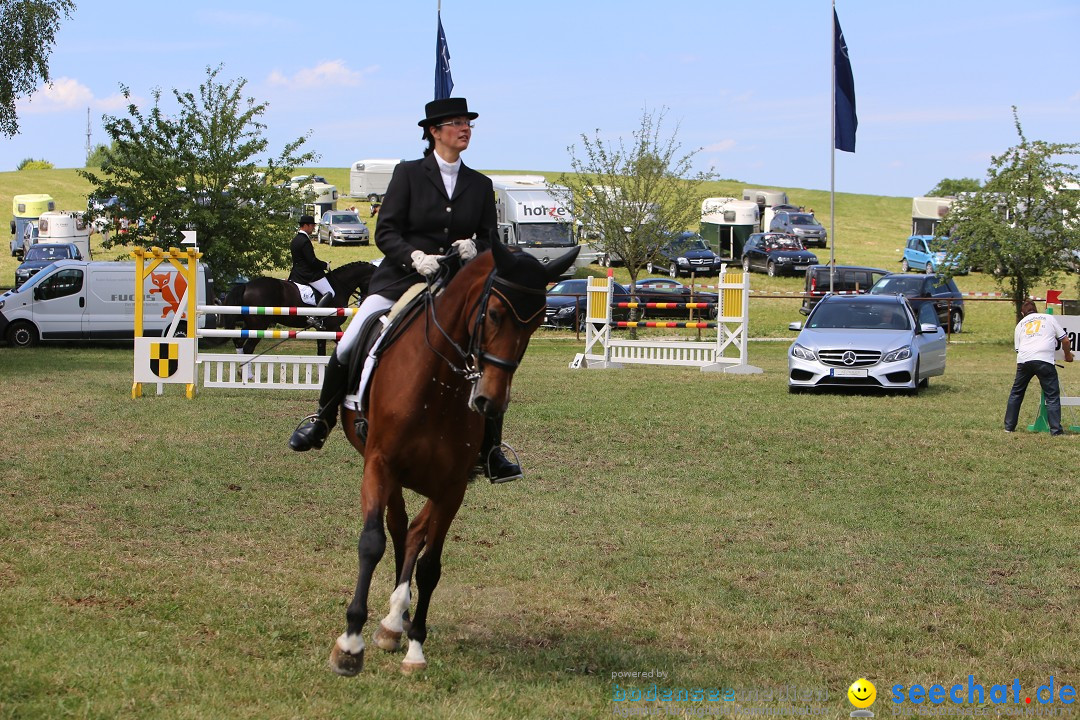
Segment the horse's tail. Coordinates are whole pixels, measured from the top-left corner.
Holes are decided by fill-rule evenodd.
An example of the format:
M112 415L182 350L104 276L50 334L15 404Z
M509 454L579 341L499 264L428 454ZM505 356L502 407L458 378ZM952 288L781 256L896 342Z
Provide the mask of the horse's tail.
M233 306L244 305L244 295L246 288L246 284L238 283L233 285L225 296L224 305ZM241 324L241 319L239 315L231 314L225 314L220 316L220 326L224 329L234 329L237 325Z

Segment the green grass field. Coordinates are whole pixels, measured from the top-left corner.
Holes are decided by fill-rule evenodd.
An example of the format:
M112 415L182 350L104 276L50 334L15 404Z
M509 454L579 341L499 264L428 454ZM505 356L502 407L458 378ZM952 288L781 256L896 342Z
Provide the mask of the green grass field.
M189 402L175 387L131 401L131 345L55 345L20 351L0 346L0 406L6 408L0 535L0 718L594 718L650 710L676 716L810 713L827 719L848 717L847 687L860 676L877 684L876 717L897 717L891 687L978 682L987 687L1019 681L1028 697L1053 677L1057 690L1080 684L1080 489L1076 483L1080 438L1000 430L1013 368L1011 308L1004 302L970 302L967 327L950 345L947 372L917 397L867 393L787 395L786 356L797 299L751 299L750 362L766 370L761 376L728 376L672 367L572 372L566 365L583 346L567 333L539 330L516 378L505 438L520 452L529 477L506 486L473 485L453 527L429 618L428 672L407 678L397 672L402 656L370 649L362 676L343 680L325 668L355 582L362 460L336 431L324 451L303 455L287 451L287 435L315 401L313 392L206 390ZM868 245L842 261L878 264L906 232L908 199L850 197L892 211L894 227L849 228ZM618 692L646 692L651 681L663 688L732 689L735 701L617 702ZM371 618L383 616L393 583L388 552L372 583ZM754 276L755 289L797 290L800 280ZM1066 393L1080 395L1080 373L1073 365L1061 371ZM818 694L800 704L777 698L792 687ZM322 247L318 254L338 258L377 250ZM1021 418L1030 423L1039 405L1032 389ZM821 213L823 194L792 197ZM966 291L989 281L977 275L958 281ZM1064 420L1080 426L1080 411L1070 408ZM986 698L988 717L1003 709ZM1058 703L1062 718L1080 714Z
M191 402L177 392L129 400L131 354L127 347L56 347L0 352L7 459L0 527L0 718L254 718L319 717L590 718L613 714L615 690L635 685L611 673L659 670L670 686L753 689L828 688L824 717L846 717L845 689L861 675L878 685L877 716L894 717L887 688L899 684L1021 681L1025 688L1080 681L1078 528L1077 439L999 430L1012 369L1009 346L965 342L950 347L948 373L916 398L870 394L788 395L784 387L786 343L752 342L750 359L766 374L741 378L666 367L572 372L566 365L580 346L565 334L540 331L517 377L506 437L523 455L530 477L507 486L472 486L452 531L430 619L427 674L413 679L398 675L400 656L369 649L368 667L358 679L339 679L324 667L331 642L341 631L355 578L361 460L338 433L321 453L300 456L285 449L288 433L313 402L312 393L207 391ZM371 615L382 617L392 584L389 555L375 576ZM1030 398L1023 415L1032 418L1038 402Z

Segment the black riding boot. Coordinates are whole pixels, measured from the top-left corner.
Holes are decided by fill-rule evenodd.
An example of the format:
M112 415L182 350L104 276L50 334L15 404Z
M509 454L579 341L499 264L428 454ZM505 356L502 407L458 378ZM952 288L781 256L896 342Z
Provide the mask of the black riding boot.
M348 375L348 367L338 361L336 354L332 354L326 367L319 400L319 407L316 413L305 418L295 430L289 440L289 446L296 451L304 451L322 448L331 430L336 424L341 403L347 391Z
M501 450L503 417L495 419L485 418L485 432L480 456L480 460L485 474L492 483L503 483L522 478L523 474L521 467L507 459Z
M332 307L336 307L336 295L332 293L328 292L321 296L315 306L321 308ZM326 328L325 317L314 317L309 317L308 323L313 329L322 330Z

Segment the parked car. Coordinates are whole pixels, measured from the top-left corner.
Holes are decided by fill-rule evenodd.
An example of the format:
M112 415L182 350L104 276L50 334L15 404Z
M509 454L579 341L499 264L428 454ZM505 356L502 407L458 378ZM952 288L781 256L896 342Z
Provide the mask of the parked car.
M880 278L870 290L870 294L879 295L903 295L917 312L925 304L931 305L934 309L937 321L942 327L947 327L950 333L962 333L965 315L963 295L953 280L938 275L908 274L893 273Z
M40 243L32 246L26 251L23 263L16 268L14 287L17 289L34 275L54 262L63 259L71 259L80 260L84 259L77 245L70 243Z
M690 302L709 303L718 303L718 293L695 290L676 281L664 278L648 278L636 282L630 287L639 302L648 303L686 303ZM645 308L639 317L651 318L660 317L689 317L690 309L666 308ZM695 317L716 317L719 311L715 305L710 309L696 309L694 313Z
M951 256L943 249L936 249L933 235L913 235L908 238L904 250L902 262L902 272L923 271L927 274L939 273L944 267L954 268L961 274L967 274L968 268L962 267L959 258Z
M353 244L368 245L370 240L370 233L356 211L327 211L322 217L317 228L317 238L319 243L327 242L331 246L342 244Z
M708 244L699 234L691 232L683 232L676 235L659 247L655 260L647 263L647 271L651 274L666 271L672 279L680 275L703 274L718 274L724 261L711 250Z
M818 223L812 213L787 210L782 210L774 213L769 229L770 232L779 232L793 235L799 238L806 246L815 245L826 248L827 242L827 233L824 227Z
M757 269L765 272L770 276L805 273L808 268L819 263L817 256L805 249L801 241L796 236L780 233L754 233L749 236L743 248L742 259L742 268L747 272Z
M587 279L567 279L559 282L548 290L544 326L558 328L571 328L584 329L586 306ZM627 302L631 299L629 292L625 286L615 282L613 290L613 302ZM629 309L615 309L612 317L625 320L629 313Z
M803 300L799 313L807 315L811 312L821 298L830 292L845 294L866 294L880 278L890 273L888 270L871 267L821 264L807 268ZM830 288L830 268L832 272L832 282Z
M930 377L944 375L946 362L946 335L936 322L932 306L926 305L916 314L903 296L866 295L830 295L822 299L807 318L805 326L800 322L791 323L788 329L801 331L788 352L789 393L809 388L840 387L907 390L913 394L928 386Z
M294 190L296 190L305 185L316 183L328 184L324 176L313 174L311 175L300 175L291 177L289 181L282 186Z

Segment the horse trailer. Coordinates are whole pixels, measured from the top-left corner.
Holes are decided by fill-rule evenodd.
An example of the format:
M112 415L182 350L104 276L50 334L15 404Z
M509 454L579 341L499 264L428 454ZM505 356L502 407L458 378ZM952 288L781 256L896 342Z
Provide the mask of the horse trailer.
M703 199L699 233L717 254L725 260L737 261L741 258L743 246L750 235L755 232L759 224L759 207L754 201L723 197Z
M350 187L349 198L364 198L372 203L381 202L386 191L395 168L402 161L399 159L365 159L354 162L350 169Z

